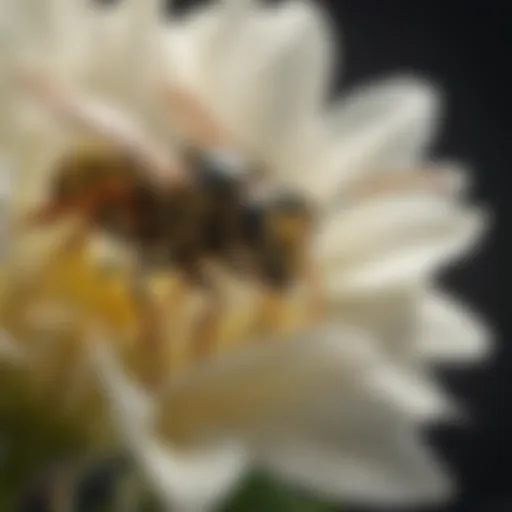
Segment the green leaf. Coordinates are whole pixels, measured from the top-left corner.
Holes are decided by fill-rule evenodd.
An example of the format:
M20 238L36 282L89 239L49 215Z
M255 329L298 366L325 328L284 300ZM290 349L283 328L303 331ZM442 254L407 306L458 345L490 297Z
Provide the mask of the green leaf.
M42 471L48 468L57 461L63 460L71 454L75 454L84 448L85 441L80 435L78 429L71 428L59 419L50 405L34 399L21 388L16 386L15 382L10 382L5 391L9 397L9 402L4 400L0 407L0 441L1 445L0 474L0 510L17 510L16 504L20 496Z
M224 512L269 512L336 512L339 508L314 499L310 496L279 483L275 482L261 474L255 474L250 476L245 484L224 509Z

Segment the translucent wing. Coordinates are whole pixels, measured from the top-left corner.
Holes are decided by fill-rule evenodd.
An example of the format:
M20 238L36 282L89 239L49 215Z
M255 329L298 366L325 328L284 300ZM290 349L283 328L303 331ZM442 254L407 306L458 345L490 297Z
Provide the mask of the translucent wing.
M158 178L167 181L179 181L184 177L179 164L171 159L171 155L152 140L140 126L121 111L94 98L68 89L52 80L49 76L40 73L24 72L20 76L20 84L45 107L49 108L52 114L76 127L100 137L121 148L138 161Z

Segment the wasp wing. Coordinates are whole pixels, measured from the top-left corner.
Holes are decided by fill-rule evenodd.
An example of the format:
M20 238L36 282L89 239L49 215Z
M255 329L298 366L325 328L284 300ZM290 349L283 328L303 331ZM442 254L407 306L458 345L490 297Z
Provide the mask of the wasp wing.
M97 98L74 91L59 84L46 75L38 73L22 73L20 77L20 84L33 96L54 115L72 125L106 140L125 151L133 158L139 161L158 180L179 182L184 179L185 174L179 161L153 141L149 135L132 119L120 110L102 102Z

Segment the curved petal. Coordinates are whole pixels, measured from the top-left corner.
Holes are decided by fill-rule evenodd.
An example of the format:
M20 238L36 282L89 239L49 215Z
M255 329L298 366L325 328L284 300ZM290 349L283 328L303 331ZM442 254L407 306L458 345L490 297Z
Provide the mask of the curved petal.
M417 349L415 343L418 326L418 309L422 293L418 286L400 286L393 289L387 289L382 292L360 297L347 297L335 300L330 305L329 314L341 320L348 319L355 325L369 333L379 345L382 351L392 360L408 365L417 363Z
M479 242L488 225L488 216L479 209L462 206L443 198L418 195L410 195L403 197L392 197L366 204L331 219L319 234L316 247L316 254L328 278L326 284L330 294L335 294L375 291L380 288L415 280L428 275L465 254Z
M408 499L433 498L447 490L445 478L414 440L414 424L442 416L447 412L444 397L417 376L390 365L373 344L367 342L363 336L340 325L332 324L323 326L281 344L264 345L231 357L225 356L201 370L172 383L165 400L165 410L173 411L168 419L164 414L160 420L161 428L167 438L197 440L213 435L238 439L247 445L257 462L284 475L293 481L330 497L364 499L364 485L374 481L374 498L397 502ZM315 465L307 462L307 455L315 456Z
M157 408L155 400L137 386L136 382L129 378L120 366L115 356L105 343L98 339L99 344L93 354L93 362L101 379L110 402L115 423L120 433L133 453L148 482L166 507L175 507L179 510L213 510L238 481L244 471L246 460L244 451L233 445L213 445L191 449L173 450L172 446L164 443L156 437L153 423Z
M282 162L284 152L294 151L298 131L302 128L316 115L325 99L331 67L331 41L328 28L322 12L308 2L290 1L272 12L262 21L269 35L262 34L272 48L271 59L262 63L249 78L252 82L246 82L245 102L239 123L240 129L246 132L249 145L259 151L278 169L287 162ZM228 78L234 87L240 84Z
M394 366L375 344L369 343L363 335L340 324L328 324L286 340L262 341L263 345L244 350L240 353L223 356L203 368L172 381L166 395L164 411L160 423L168 439L199 439L208 432L227 433L245 438L256 435L271 424L273 428L285 420L287 425L295 414L299 425L323 395L336 399L335 410L352 411L358 400L383 400L386 406L396 409L397 413L416 421L437 418L446 412L444 399L431 389L427 382L414 381L415 377ZM401 381L410 394L392 392L391 377L394 383ZM167 409L173 413L168 421L165 413Z
M239 481L246 468L246 461L245 452L231 445L216 447L212 449L205 448L195 451L174 452L170 450L169 446L146 437L138 441L141 456L139 461L145 471L150 483L166 505L185 511L204 511L215 510Z
M294 0L279 6L255 8L252 2L242 2L242 6L229 9L222 5L205 12L201 12L173 31L171 26L166 37L170 60L178 64L177 75L206 100L209 106L239 139L244 148L268 162L277 173L286 161L286 155L295 149L297 133L320 107L325 95L330 68L331 42L323 14L309 2Z
M165 72L167 77L172 80L179 80L180 83L185 84L195 92L204 95L208 86L203 65L205 48L218 22L218 14L217 10L210 8L198 12L179 22L171 20L169 24L160 33L161 44L165 57Z
M415 242L410 246L391 250L374 258L361 262L349 272L341 272L330 280L328 289L330 293L364 293L373 292L393 285L414 282L431 276L445 266L452 263L467 253L468 249L474 247L480 237L482 219L472 217L463 222L458 232L443 236L439 238Z
M347 259L352 255L378 254L383 249L402 243L406 245L417 237L456 232L465 221L472 218L471 214L475 214L477 219L483 223L487 218L476 214L480 210L465 206L445 197L421 193L393 195L366 202L345 211L342 210L332 217L327 217L320 227L315 239L316 254L322 262L338 259Z
M160 34L162 44L166 57L166 66L165 71L168 77L188 87L202 99L206 98L213 103L213 110L217 109L215 94L212 93L233 51L243 44L254 16L259 13L255 10L255 3L250 0L227 0L222 2L217 2L211 6L194 10L185 19L175 20L171 17L170 23ZM245 65L243 69L248 69L244 60Z
M155 100L156 87L155 82L158 77L164 56L160 46L158 35L163 25L162 2L158 0L127 0L112 6L94 9L91 19L89 56L84 64L85 80L104 94L111 95L117 102L121 102L135 110Z
M345 187L364 177L367 172L372 172L377 168L389 169L394 166L411 164L424 156L439 120L440 109L438 92L433 86L414 77L403 76L391 78L360 88L352 95L344 99L325 122L329 147L324 161L319 163L319 171L302 179L310 181L316 195L325 201L337 194Z
M367 131L377 124L388 127L387 137L382 139L380 147L386 160L399 162L424 156L424 151L433 140L439 122L440 106L439 92L432 84L413 75L389 77L360 87L353 93L340 100L339 104L335 106L326 121L333 138L340 140L351 137L355 131ZM375 149L379 149L376 143Z
M127 50L132 50L139 52L149 49L148 46L152 37L154 37L154 32L159 29L162 22L163 22L164 4L163 0L124 0L121 4L120 8L124 10L124 16L126 20L126 30L125 39L127 42Z
M253 21L263 9L254 0L221 0L212 10L212 14L215 18L214 25L209 33L201 52L201 63L205 85L205 91L216 87L219 76L223 72L226 65L240 48L245 48L247 34L253 27ZM245 60L237 63L243 66L247 64Z
M75 74L80 68L87 49L89 10L84 0L51 0L47 2L32 2L24 0L16 1L3 0L0 4L0 19L4 19L5 23L0 21L2 26L0 38L0 60L2 67L2 75L0 79L0 112L2 119L0 123L0 145L12 148L18 143L17 138L23 137L26 151L26 143L33 135L35 118L42 117L35 115L33 108L27 108L25 98L20 98L19 89L15 78L21 67L26 66L45 67L49 72L66 76ZM36 131L40 134L49 128L38 118Z
M489 328L484 324L476 313L465 307L452 298L440 292L432 292L426 295L420 305L420 322L418 348L422 355L435 361L447 362L451 364L467 363L485 359L492 352L491 341L491 334Z
M446 362L452 364L460 364L484 360L492 352L491 334L489 329L476 313L462 305L458 301L438 290L421 286L402 286L362 297L348 297L334 302L330 314L340 319L349 318L354 324L370 333L380 344L383 351L394 360L417 370L433 363Z
M43 115L33 120L32 126L25 124L25 139L21 133L14 141L11 148L12 152L12 164L16 172L16 176L11 203L15 214L23 212L43 198L46 193L46 181L54 167L56 157L63 149L67 140L63 132L52 125L48 120L48 116ZM42 130L46 127L46 132Z
M83 0L52 0L34 3L29 0L2 0L0 6L2 15L11 22L8 26L17 32L18 40L23 41L37 49L51 44L53 49L57 49L57 42L62 42L62 36L71 35L70 43L76 35L73 29L79 29L78 23L87 6L87 2Z
M333 439L325 440L318 438L314 440L288 439L261 447L259 458L262 465L284 480L301 486L325 498L334 500L343 499L345 503L362 503L380 507L387 506L395 507L444 503L453 493L451 481L445 477L443 468L400 419L391 416L388 411L374 410L365 419L353 422L350 442Z
M452 221L458 219L460 215L460 208L450 200L446 198L420 192L411 194L394 194L390 196L378 197L372 201L367 201L345 209L340 208L338 212L323 219L315 236L315 253L322 262L334 259L352 253L363 253L376 246L381 246L389 240L390 236L399 239L405 236L423 231L428 231L446 225L447 219Z

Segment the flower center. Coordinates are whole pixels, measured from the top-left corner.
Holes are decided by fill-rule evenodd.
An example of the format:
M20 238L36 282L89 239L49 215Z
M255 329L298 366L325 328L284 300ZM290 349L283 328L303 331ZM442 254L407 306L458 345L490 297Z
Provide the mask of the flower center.
M73 338L72 347L82 352L90 342L88 338L89 326L96 324L106 328L117 353L129 368L143 383L150 384L167 379L208 359L229 351L240 349L251 343L265 343L265 339L275 339L275 335L289 333L302 328L313 321L309 308L307 292L298 288L282 296L264 296L260 289L213 266L210 271L220 290L215 306L215 315L205 328L198 326L210 301L201 290L187 287L179 274L171 271L153 275L147 280L148 296L144 302L132 290L132 267L129 263L109 265L94 252L95 242L89 239L79 244L64 244L52 254L37 272L28 279L26 273L11 272L3 278L5 295L2 299L0 313L6 329L14 339L28 345L45 333L55 338L62 337Z

